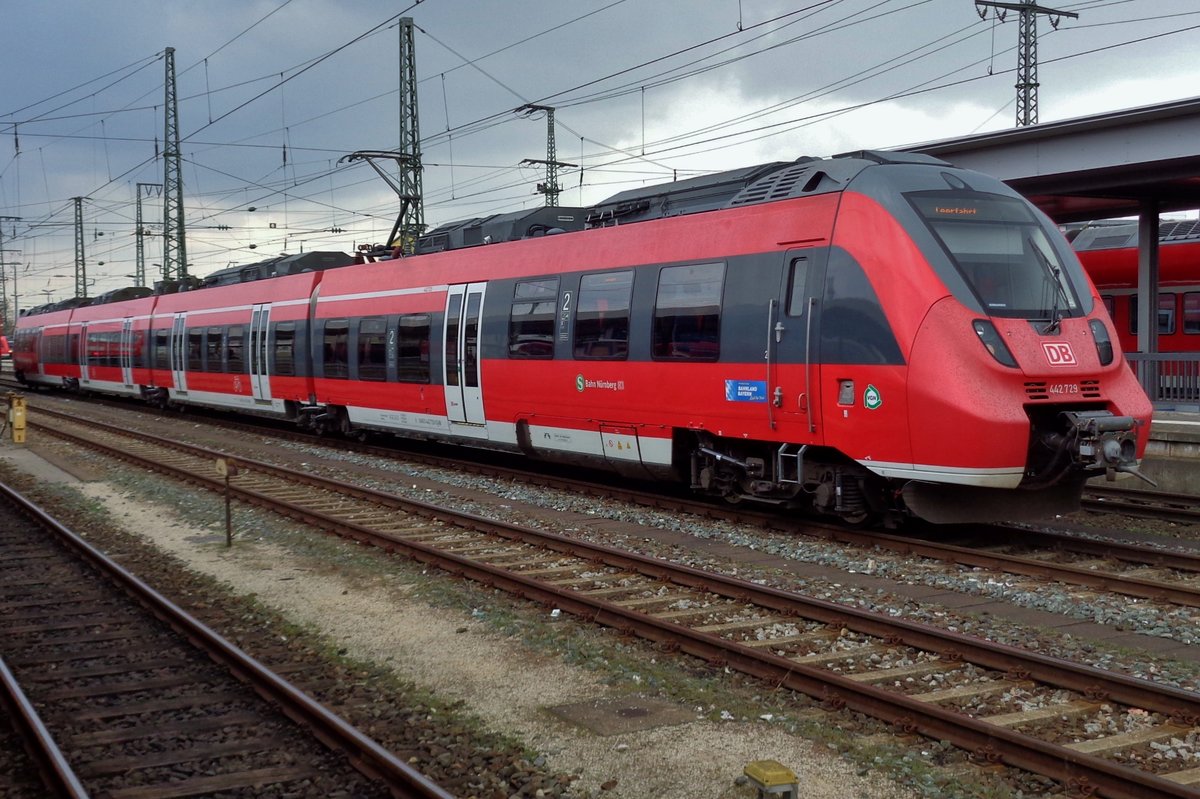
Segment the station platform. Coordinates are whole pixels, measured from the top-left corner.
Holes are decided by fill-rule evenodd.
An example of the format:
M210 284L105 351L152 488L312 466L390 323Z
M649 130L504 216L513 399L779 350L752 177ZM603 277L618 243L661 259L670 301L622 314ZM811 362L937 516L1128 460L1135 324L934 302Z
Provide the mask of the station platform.
M1156 411L1152 419L1150 440L1141 467L1141 472L1159 484L1155 490L1173 493L1182 493L1194 495L1200 498L1200 413L1193 413L1174 411ZM1120 480L1120 488L1151 488L1132 477ZM1092 481L1099 485L1104 485L1104 477Z

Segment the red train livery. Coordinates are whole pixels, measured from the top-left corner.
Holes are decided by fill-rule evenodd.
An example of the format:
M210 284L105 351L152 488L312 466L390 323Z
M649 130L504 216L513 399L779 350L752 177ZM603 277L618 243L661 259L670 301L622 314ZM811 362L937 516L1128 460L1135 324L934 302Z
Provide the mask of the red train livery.
M21 317L15 344L15 368L25 383L138 396L166 405L198 405L291 418L306 426L358 434L374 431L439 439L606 467L625 474L684 482L705 494L781 504L858 520L912 515L938 522L1036 516L1075 508L1086 477L1135 471L1148 437L1151 406L1124 361L1108 316L1068 243L1048 220L1000 182L924 156L866 152L843 157L780 162L619 194L593 209L547 208L448 224L422 237L413 256L363 263L335 254L313 253L226 270L185 291L130 290L77 307L37 308Z
M1158 351L1164 353L1200 351L1200 220L1163 221L1160 226L1158 319ZM1088 227L1074 233L1072 241L1082 263L1097 287L1113 321L1122 346L1127 351L1137 351L1137 284L1138 280L1137 223L1126 222Z

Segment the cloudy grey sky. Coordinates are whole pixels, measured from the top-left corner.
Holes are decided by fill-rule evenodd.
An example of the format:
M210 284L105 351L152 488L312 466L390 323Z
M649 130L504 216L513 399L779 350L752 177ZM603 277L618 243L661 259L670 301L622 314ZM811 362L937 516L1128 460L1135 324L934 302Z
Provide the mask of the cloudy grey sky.
M72 294L75 251L73 197L83 196L85 259L94 294L126 284L134 269L135 184L162 181L164 48L175 47L190 268L194 275L287 252L339 249L385 240L399 207L392 191L364 164L337 164L350 151L398 147L398 16L414 18L426 220L430 224L541 205L542 167L520 166L523 159L546 159L546 118L515 113L525 103L555 106L557 159L583 167L563 169L561 205L586 205L635 185L768 161L914 143L1014 126L1017 17L981 19L972 0L424 0L416 4L371 0L139 0L0 0L0 214L21 220L1 223L5 262L17 261L23 307ZM1080 14L1053 27L1045 16L1039 20L1040 120L1044 122L1200 95L1200 5L1193 0L1069 0L1043 5ZM143 199L144 218L161 225L161 198ZM159 242L150 241L146 262L161 263Z

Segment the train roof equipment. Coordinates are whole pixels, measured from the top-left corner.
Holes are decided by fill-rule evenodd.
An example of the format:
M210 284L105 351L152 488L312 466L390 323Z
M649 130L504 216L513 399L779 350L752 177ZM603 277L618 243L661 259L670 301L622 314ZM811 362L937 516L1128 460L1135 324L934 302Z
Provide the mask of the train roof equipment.
M552 206L544 206L536 209L474 218L447 223L418 237L415 253L420 255L493 243L498 243L580 230L584 229L586 212L584 208Z

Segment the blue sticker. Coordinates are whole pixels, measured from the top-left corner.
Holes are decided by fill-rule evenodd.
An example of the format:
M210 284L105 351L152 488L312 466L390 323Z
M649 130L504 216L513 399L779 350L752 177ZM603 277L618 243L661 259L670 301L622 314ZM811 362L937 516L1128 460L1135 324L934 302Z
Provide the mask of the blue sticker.
M760 402L765 403L767 399L767 386L766 381L732 380L725 380L725 397L728 402Z

